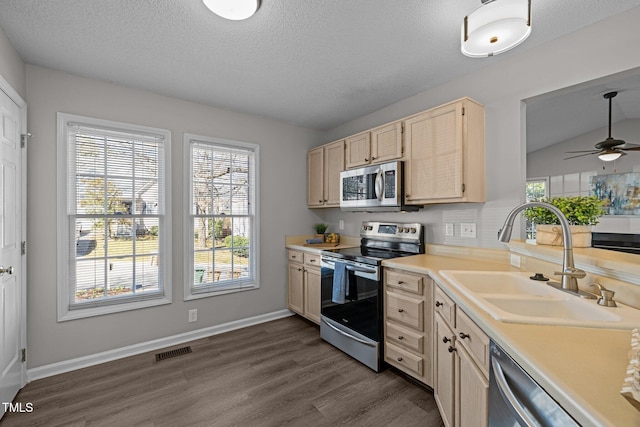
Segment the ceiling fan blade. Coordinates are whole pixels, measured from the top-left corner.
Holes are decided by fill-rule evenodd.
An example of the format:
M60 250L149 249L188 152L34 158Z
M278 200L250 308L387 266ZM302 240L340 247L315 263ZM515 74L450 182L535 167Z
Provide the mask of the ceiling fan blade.
M572 159L575 158L580 157L597 154L601 152L599 151L595 151L584 154L580 154L575 156L571 156L563 159L564 160Z
M579 151L569 151L564 153L591 153L595 154L600 152L600 150L583 150Z
M640 151L640 146L637 145L626 148L620 148L620 150L625 151Z

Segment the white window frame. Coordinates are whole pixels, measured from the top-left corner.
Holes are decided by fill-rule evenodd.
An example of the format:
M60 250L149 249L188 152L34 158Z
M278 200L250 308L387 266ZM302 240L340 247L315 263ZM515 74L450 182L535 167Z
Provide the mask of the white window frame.
M171 171L171 134L169 130L57 112L57 222L58 226L57 239L57 267L58 321L65 321L168 304L172 303L171 258L171 187L170 183ZM75 245L75 239L71 238L69 217L67 209L68 197L68 150L67 139L70 128L70 123L123 132L160 136L163 140L164 175L158 178L164 194L164 212L159 219L159 230L160 234L158 262L161 292L152 298L144 298L132 301L115 300L102 304L70 309L70 252L70 245Z
M185 133L183 143L184 197L184 240L185 244L184 253L184 297L185 301L251 290L259 289L259 267L260 263L259 258L259 225L260 221L259 208L259 166L260 162L259 145L252 143ZM253 207L253 218L250 239L250 269L253 273L251 279L236 282L232 280L227 284L216 285L208 292L192 292L192 286L195 274L194 268L194 252L193 239L194 233L192 207L193 181L192 166L192 143L212 145L253 152L253 172L250 176L252 180L249 185L254 188L249 200Z

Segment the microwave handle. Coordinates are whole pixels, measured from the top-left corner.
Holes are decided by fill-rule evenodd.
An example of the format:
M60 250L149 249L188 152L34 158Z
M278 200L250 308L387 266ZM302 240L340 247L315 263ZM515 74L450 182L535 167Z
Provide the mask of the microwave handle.
M384 175L382 169L378 169L377 174L375 181L375 194L378 200L382 201L384 194Z

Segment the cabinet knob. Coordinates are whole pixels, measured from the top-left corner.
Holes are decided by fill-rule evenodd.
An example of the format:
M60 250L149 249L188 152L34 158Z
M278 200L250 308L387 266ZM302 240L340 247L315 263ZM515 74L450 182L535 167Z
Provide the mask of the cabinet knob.
M404 312L405 311L401 308L399 308L398 311L400 313Z
M398 362L402 362L403 360L403 358L402 357L398 357L397 360Z
M322 203L323 203L323 200L320 200L317 202Z
M314 259L310 259L309 262L313 263L313 262L317 261Z
M398 282L399 286L400 285L404 284L404 282L400 280Z
M462 332L461 333L460 331L459 336L461 339L465 339L470 337L470 335Z
M444 304L439 301L436 300L435 305L437 307L443 306Z
M303 269L302 268L298 268L297 271L302 271Z
M448 347L448 352L451 353L457 350L457 349L451 346Z
M443 343L451 342L452 340L450 338L446 337L445 336L442 340Z
M371 159L373 161L377 158L374 156L372 156Z
M398 336L398 340L402 340L405 338L402 336Z

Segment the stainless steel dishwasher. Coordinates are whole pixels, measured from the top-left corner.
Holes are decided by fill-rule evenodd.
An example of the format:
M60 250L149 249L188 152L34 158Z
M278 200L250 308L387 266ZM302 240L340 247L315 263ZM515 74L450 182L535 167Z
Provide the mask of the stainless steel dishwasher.
M489 394L489 423L490 427L543 426L555 427L580 425L552 398L501 348L495 342L491 341L490 346L491 360Z

